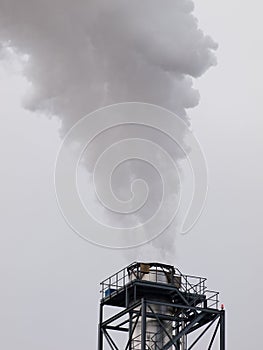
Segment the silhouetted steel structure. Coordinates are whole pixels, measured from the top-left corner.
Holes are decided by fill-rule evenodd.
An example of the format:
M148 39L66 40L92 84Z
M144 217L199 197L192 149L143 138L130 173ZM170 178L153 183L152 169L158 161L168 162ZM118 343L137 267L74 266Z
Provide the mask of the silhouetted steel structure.
M206 278L185 275L170 265L158 263L145 263L135 262L120 271L109 277L101 283L101 289L100 314L98 336L98 350L110 349L117 350L192 350L205 335L210 333L205 349L202 344L202 350L212 350L217 335L219 339L219 350L225 350L225 310L218 308L218 292L208 290L206 286ZM108 305L114 313L107 317L104 316L104 310ZM119 332L126 334L124 345L123 338L118 336Z

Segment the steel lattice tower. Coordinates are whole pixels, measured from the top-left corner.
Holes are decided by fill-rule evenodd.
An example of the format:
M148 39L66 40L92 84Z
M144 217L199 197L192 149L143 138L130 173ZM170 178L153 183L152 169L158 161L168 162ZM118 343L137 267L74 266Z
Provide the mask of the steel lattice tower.
M117 350L187 350L196 349L202 338L208 339L207 346L201 350L211 350L215 343L215 339L219 337L219 350L225 350L225 310L218 308L218 292L208 290L206 286L206 278L185 275L170 265L155 263L143 263L135 262L101 282L101 293L99 326L98 335L98 350L110 349ZM125 334L125 345L119 345L119 333ZM107 317L104 316L105 307L110 307L114 313Z

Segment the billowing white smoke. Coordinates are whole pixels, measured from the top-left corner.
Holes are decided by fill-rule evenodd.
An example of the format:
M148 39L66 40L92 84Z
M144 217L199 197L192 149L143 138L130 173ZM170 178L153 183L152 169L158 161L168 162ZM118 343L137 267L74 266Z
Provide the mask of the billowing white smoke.
M128 101L139 101L153 103L170 109L186 120L186 109L196 106L199 100L199 94L192 86L192 78L201 76L208 68L216 63L213 51L218 47L210 37L205 35L198 27L197 20L192 14L194 6L192 0L75 0L38 0L0 0L0 40L6 45L16 48L19 52L29 55L29 61L25 69L25 75L32 84L31 92L25 97L25 106L32 110L40 110L60 117L62 122L61 134L63 135L79 118L100 107L109 104ZM135 177L137 165L133 169L130 164L127 168L131 178ZM93 148L93 157L99 147L99 141ZM171 145L166 144L165 147L169 149ZM150 139L156 136L147 135Z

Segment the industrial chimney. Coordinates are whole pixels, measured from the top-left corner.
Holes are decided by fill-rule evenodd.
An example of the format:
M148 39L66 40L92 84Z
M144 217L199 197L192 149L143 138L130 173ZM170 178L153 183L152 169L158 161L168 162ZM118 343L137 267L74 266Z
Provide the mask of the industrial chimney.
M203 335L209 332L215 324L208 348L211 349L217 334L219 332L220 350L225 350L225 310L218 310L218 292L209 291L206 286L206 278L185 275L171 265L153 262L149 263L135 262L109 277L101 283L101 294L98 345L98 350L110 349L117 350L190 350L199 342ZM114 312L109 316L105 317L105 306ZM188 344L188 338L191 333L191 344ZM125 334L125 339L119 336L120 333ZM120 346L120 339L123 340Z

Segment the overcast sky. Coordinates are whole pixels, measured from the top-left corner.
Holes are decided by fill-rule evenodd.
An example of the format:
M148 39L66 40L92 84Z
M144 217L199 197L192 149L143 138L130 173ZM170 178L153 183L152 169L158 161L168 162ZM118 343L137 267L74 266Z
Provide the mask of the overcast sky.
M218 64L194 83L202 97L198 106L188 111L193 129L201 144L207 158L209 174L209 194L204 212L193 230L186 236L177 236L175 245L174 264L185 273L206 276L211 289L219 290L227 311L227 336L228 348L241 350L258 348L260 341L262 300L257 296L262 294L262 229L263 167L262 76L263 48L261 16L262 6L261 1L240 2L236 0L230 1L210 1L200 0L196 2L195 14L199 19L201 28L220 44L217 52ZM60 142L59 131L60 123L57 119L50 120L43 114L31 112L20 107L22 96L29 87L27 82L20 72L20 67L2 62L0 70L1 112L1 199L2 227L0 251L1 291L0 344L5 350L26 349L52 350L95 349L99 295L99 282L137 256L137 252L131 250L126 257L123 252L96 247L81 239L67 226L57 206L53 182L54 164Z

